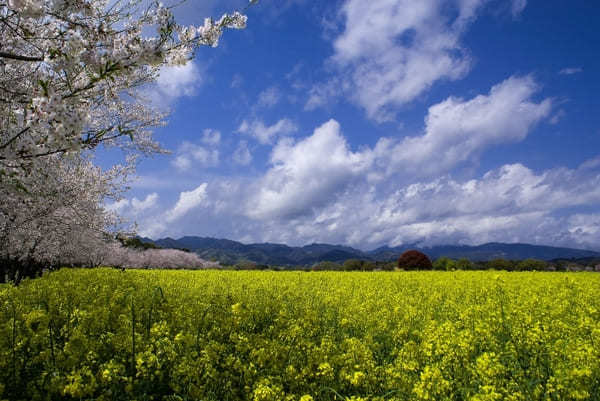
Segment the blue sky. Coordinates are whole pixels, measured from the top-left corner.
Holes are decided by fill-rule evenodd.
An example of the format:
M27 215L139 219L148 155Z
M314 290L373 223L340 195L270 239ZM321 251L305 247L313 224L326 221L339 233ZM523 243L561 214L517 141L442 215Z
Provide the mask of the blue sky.
M138 223L139 233L153 238L192 235L227 238L247 242L276 242L299 245L315 242L341 243L369 250L381 245L419 244L477 244L493 241L572 246L600 250L600 114L598 110L600 32L596 28L600 7L591 1L463 0L440 1L378 0L311 1L307 0L263 0L248 10L248 29L225 32L218 48L202 48L188 66L163 69L157 84L147 92L157 107L171 110L168 126L155 130L156 139L173 153L140 160L137 179L121 201L107 206ZM245 7L245 1L214 1L184 3L176 13L182 22L200 24L204 17ZM99 160L106 164L116 156L103 152Z

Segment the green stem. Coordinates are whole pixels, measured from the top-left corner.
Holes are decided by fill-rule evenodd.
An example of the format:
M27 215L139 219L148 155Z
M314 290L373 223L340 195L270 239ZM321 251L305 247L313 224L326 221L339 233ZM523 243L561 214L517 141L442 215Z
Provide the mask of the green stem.
M132 364L133 378L135 379L136 372L135 347L135 330L136 320L134 302L132 296L131 304L132 326Z

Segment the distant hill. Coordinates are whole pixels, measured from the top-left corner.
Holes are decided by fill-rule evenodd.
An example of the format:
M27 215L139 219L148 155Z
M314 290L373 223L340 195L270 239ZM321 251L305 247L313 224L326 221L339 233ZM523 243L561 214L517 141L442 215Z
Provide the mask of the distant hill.
M245 260L250 260L258 264L284 266L303 265L307 266L322 261L343 262L348 259L358 259L384 261L389 261L397 259L401 253L409 249L418 249L425 253L433 260L445 256L456 259L467 258L473 261L485 261L497 258L519 260L529 258L544 260L584 258L600 258L600 252L577 249L524 244L489 243L477 246L455 245L447 245L428 247L419 247L412 245L396 247L382 247L366 252L350 247L341 245L319 244L314 244L298 247L270 243L244 244L236 241L203 237L188 236L177 239L169 238L154 240L141 237L141 241L150 242L164 248L170 248L189 249L205 259L218 261L224 264L233 264Z
M454 259L465 258L475 261L485 261L500 258L514 260L520 260L530 258L549 261L555 259L568 259L594 257L600 257L600 252L578 249L526 244L516 243L517 244L499 243L488 243L476 246L456 245L444 245L431 247L417 248L428 255L432 259L436 259L443 256L449 257ZM404 246L392 248L384 247L367 253L376 260L389 260L397 257L408 248Z

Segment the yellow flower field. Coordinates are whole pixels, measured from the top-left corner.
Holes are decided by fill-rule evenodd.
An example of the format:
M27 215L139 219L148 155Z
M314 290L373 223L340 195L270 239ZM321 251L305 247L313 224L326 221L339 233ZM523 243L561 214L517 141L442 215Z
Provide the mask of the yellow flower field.
M54 400L65 399L122 400L250 400L254 401L383 400L600 400L600 275L592 273L421 272L345 273L341 272L119 271L114 269L62 270L16 287L0 286L0 400Z

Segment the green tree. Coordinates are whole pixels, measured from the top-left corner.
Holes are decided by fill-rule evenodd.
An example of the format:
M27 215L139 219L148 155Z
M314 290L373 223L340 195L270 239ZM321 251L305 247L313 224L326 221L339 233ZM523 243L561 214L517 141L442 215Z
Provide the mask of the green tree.
M343 266L343 270L348 271L359 271L363 269L363 261L362 261L358 259L349 259L344 262Z
M342 270L342 266L338 263L329 261L320 261L322 262L315 263L311 268L311 270L316 271L338 271Z
M433 262L433 269L435 270L448 271L455 269L456 269L456 261L450 258L446 257L440 257Z
M456 268L460 270L473 270L474 266L474 265L469 259L465 258L460 258L456 263Z
M544 261L530 258L522 261L517 264L516 269L516 270L521 271L531 271L535 270L537 271L541 271L545 270L548 265L548 263Z
M510 271L514 270L514 263L511 261L501 258L498 258L491 260L486 263L486 269L503 270Z

